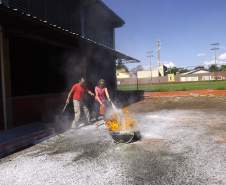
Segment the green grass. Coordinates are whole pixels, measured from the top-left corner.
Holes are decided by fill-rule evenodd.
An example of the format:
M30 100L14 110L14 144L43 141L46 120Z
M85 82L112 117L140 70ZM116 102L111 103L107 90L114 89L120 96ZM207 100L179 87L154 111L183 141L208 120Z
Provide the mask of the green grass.
M199 82L195 82L177 83L159 84L153 84L143 85L139 85L138 88L140 90L158 92L177 91L196 90L206 89L221 90L225 90L226 88L226 81L201 81ZM127 91L137 90L137 85L122 85L118 87L118 90Z

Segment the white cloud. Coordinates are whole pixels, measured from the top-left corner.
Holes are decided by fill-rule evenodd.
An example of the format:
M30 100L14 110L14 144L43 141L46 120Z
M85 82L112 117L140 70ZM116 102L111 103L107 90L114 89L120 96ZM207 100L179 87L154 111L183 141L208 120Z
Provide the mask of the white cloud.
M204 61L204 65L207 66L214 64L215 64L215 61L213 60L209 61Z
M162 63L168 68L172 68L176 66L174 62L170 61L163 61Z
M220 54L217 59L217 65L223 65L224 64L225 66L226 62L226 52L221 54ZM215 60L211 60L209 61L204 61L204 65L207 66L214 64L215 64Z
M172 68L176 66L174 62L170 61L161 61L161 64L165 65L167 68ZM143 65L144 70L150 70L150 65ZM156 68L158 65L156 64L152 64L152 69Z
M203 57L207 55L204 53L198 53L197 56L199 57Z
M221 53L223 54L219 55L218 59L221 60L226 60L226 53Z
M205 66L209 66L213 64L215 64L215 60L210 60L212 61L205 61L204 64ZM217 65L221 65L226 64L226 62L221 60L220 62L218 59L217 64Z

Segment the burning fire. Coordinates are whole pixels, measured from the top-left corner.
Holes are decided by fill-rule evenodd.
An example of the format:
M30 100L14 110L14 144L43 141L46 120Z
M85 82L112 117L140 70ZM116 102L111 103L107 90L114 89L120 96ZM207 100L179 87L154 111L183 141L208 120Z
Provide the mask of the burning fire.
M135 126L136 122L132 117L129 112L127 108L125 108L120 112L113 112L110 117L106 122L105 125L106 123L107 128L111 131L115 132L120 131L126 131L130 130Z

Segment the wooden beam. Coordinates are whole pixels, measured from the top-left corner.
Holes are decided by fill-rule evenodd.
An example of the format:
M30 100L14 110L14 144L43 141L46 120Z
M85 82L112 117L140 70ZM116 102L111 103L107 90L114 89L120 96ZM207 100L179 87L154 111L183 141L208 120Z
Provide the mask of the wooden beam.
M4 33L4 29L0 24L0 56L1 74L2 94L3 110L4 128L5 130L9 129L12 125L12 107L11 88L10 69L9 52L9 44L8 39L5 32Z

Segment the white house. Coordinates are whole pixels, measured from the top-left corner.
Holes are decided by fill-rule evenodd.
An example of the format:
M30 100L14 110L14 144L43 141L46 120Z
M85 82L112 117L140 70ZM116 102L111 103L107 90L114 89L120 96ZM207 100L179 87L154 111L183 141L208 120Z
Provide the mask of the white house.
M188 75L193 74L191 75L200 74L209 73L209 71L204 69L196 69L198 70L194 70L187 72L179 74L182 75Z
M205 78L201 80L208 80L206 79L210 80L211 77L209 75L210 72L208 70L202 69L196 69L198 70L193 70L185 73L181 73L180 81L184 82L195 81L199 81L199 75L204 75L206 74Z
M152 68L151 72L150 70L147 70L137 71L137 77L140 78L147 78L156 77L165 76L166 66L162 65L158 66L160 67L156 67Z

